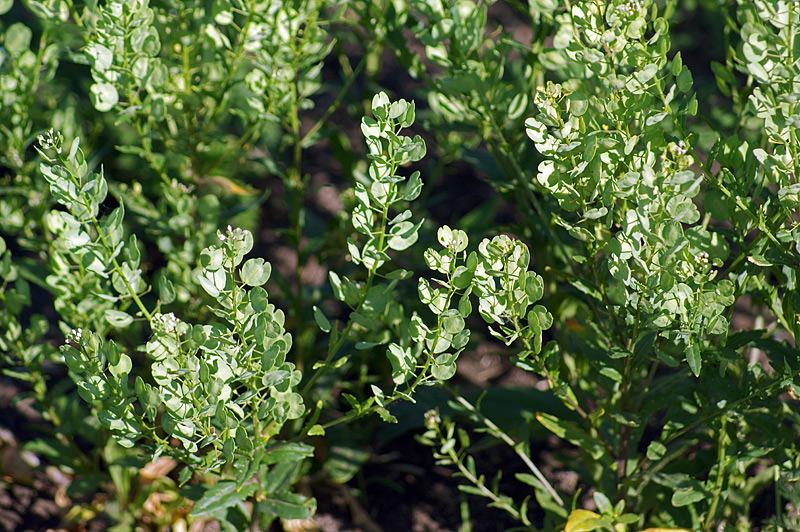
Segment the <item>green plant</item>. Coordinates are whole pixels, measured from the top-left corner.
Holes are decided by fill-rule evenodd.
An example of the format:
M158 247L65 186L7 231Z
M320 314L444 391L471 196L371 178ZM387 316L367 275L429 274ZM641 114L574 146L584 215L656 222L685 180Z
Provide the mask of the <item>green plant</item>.
M539 375L576 416L566 417L538 412L537 423L577 448L581 480L595 490L593 504L604 516L555 501L539 478L520 474L517 479L534 487L537 500L553 516L570 517L566 530L623 530L632 525L750 528L750 502L766 485L762 476L750 477L743 471L756 464L778 471L794 470L797 462L794 439L796 418L782 391L796 388L797 357L793 339L797 331L794 283L797 262L793 195L796 139L790 114L796 62L790 48L799 14L793 4L777 2L742 2L726 30L742 36L738 50L728 49L728 69L715 65L720 85L738 93L739 121L759 137L750 144L735 134L707 146L698 145L691 117L698 113L692 77L678 53L670 55L669 22L677 4L568 2L564 11L537 4L531 9L554 25L553 48L544 50L539 62L555 78L538 88L533 99L536 109L525 125L542 159L535 174L520 166L518 188L527 188L532 180L545 195L552 231L558 231L543 269L551 295L544 303L554 314L555 337L539 357L530 358L524 344L509 352L518 366ZM523 508L477 479L466 440L456 453L452 422L447 419L429 429L422 441L437 446L439 460L456 465L484 496L530 526ZM769 325L766 330L735 330L730 323L737 302L746 293ZM516 449L531 449L529 440L512 441L458 396L454 406L479 426ZM747 86L739 88L732 67L749 74Z
M316 510L309 479L349 481L367 453L342 469L314 449L339 448L372 438L371 424L348 440L340 429L372 414L393 423L395 403L415 400L421 386L443 386L453 399L429 414L420 441L463 480L462 490L505 510L521 530L749 529L759 526L792 527L793 507L777 504L773 516L755 515L756 502L774 491L793 500L790 476L797 469L798 319L797 48L800 11L794 1L702 2L719 21L725 47L710 65L715 80L696 79L671 41L677 16L691 16L691 6L671 0L483 2L136 1L3 3L0 80L0 192L0 345L3 374L26 383L49 432L27 444L91 491L111 479L116 500L104 510L124 529L148 522L136 502L162 490L174 504L162 524L177 523L191 505L191 520L216 519L226 530L265 529L278 520L309 519ZM548 400L532 405L525 390L502 390L503 408L493 410L458 388L457 357L483 342L538 382ZM507 496L501 470L490 482L475 455L487 445L506 446L525 468L513 476L529 496ZM325 166L342 167L341 177L325 168L326 186L342 188L336 213L323 216L310 199L320 185L310 174ZM385 49L408 74L409 91L392 100L381 89ZM136 472L161 457L182 465L152 485L137 485ZM452 180L450 162L482 176L492 197L483 198ZM525 42L496 23L501 6L525 20L532 33ZM449 200L466 198L473 210L459 220L438 206L434 186ZM348 123L366 138L366 154L348 143ZM319 262L330 283L307 283L306 273ZM730 107L712 117L703 98L712 96ZM434 142L408 132L418 116ZM554 472L573 475L577 488L559 485ZM281 265L276 246L288 249L292 260Z

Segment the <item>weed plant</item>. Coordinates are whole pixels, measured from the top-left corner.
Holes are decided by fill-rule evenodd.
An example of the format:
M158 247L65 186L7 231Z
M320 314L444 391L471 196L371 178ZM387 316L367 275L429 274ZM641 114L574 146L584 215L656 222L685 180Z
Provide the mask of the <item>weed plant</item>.
M317 506L308 486L319 481L349 482L370 454L352 450L372 440L375 420L396 424L393 408L431 385L448 391L451 401L418 416L425 427L417 439L460 479L462 490L506 511L522 531L794 530L797 520L800 293L800 188L799 177L800 5L790 0L685 1L669 0L392 1L144 0L126 1L0 0L0 366L5 377L18 381L47 426L23 446L72 478L69 497L108 491L104 505L75 503L66 520L103 515L120 531L185 527L215 519L223 530L263 530L313 518ZM525 389L490 389L478 397L453 386L460 353L489 343L546 390L537 403ZM513 475L530 495L520 499L503 493L500 470L491 480L478 472L474 454L487 445L508 446L527 472ZM449 164L470 169L492 193L482 198L447 173ZM700 48L707 42L724 45L690 60L714 77L694 78L681 44ZM432 183L444 191L444 203L465 199L474 209L459 218L436 204ZM681 24L702 17L715 21L714 35L680 34ZM338 192L328 215L310 200L321 188ZM486 529L463 512L462 531ZM577 490L555 482L564 473L576 478ZM326 283L308 282L314 270L325 272ZM502 398L502 409L485 407L487 397ZM755 513L765 500L775 504L769 515Z

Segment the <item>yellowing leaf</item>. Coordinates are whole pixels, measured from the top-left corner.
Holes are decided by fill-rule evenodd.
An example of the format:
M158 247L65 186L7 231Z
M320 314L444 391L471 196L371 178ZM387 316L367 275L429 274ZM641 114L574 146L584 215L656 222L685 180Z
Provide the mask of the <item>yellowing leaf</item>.
M197 182L202 185L213 184L219 186L227 192L232 194L244 196L254 196L259 192L249 187L245 188L231 180L222 176L213 176L208 178L198 178Z
M596 529L602 525L599 514L586 510L579 509L573 511L569 516L564 532L589 532Z

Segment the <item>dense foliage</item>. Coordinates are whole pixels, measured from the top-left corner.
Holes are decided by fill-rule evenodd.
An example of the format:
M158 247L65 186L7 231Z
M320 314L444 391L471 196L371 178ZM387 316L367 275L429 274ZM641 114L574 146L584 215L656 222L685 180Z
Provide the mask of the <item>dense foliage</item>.
M800 5L790 0L658 0L402 1L138 0L132 1L0 0L0 366L38 410L47 426L23 446L72 478L71 495L108 490L114 499L67 515L72 520L103 512L121 530L159 529L215 519L224 530L263 529L314 516L313 478L348 483L369 454L355 451L371 440L376 420L397 424L394 408L429 387L445 389L452 399L425 413L417 411L418 440L462 480L462 490L506 511L522 530L635 531L650 527L713 530L784 530L798 523L800 320L800 185L798 178L800 71ZM458 356L481 345L499 352L546 390L536 402L525 388L490 389L480 396L458 392ZM526 471L513 477L530 495L515 499L476 465L475 454L487 445L507 446ZM140 483L136 474L158 462L171 464L156 482ZM168 494L169 511L148 514L153 494ZM553 471L578 478L572 487L557 484ZM682 29L710 19L707 33ZM489 396L502 398L502 408L485 408Z

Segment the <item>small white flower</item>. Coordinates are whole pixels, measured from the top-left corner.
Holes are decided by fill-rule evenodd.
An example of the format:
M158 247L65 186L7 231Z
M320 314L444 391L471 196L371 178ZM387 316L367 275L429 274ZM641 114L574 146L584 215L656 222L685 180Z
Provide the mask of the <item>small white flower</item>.
M234 228L229 224L224 235L220 233L220 240L223 241L230 239L234 241L241 241L245 240L247 232L240 228Z
M82 328L75 328L77 329L72 329L66 338L66 343L75 343L75 344L79 343L82 337Z
M427 429L432 429L439 425L441 419L439 415L438 410L432 409L425 412L424 417L424 424Z
M175 331L181 323L182 323L180 319L175 316L173 312L168 313L170 314L161 314L157 316L157 319L163 327L166 332L170 333Z
M37 136L37 140L43 149L54 149L58 154L62 153L63 136L60 132L56 132L52 127L43 134Z

